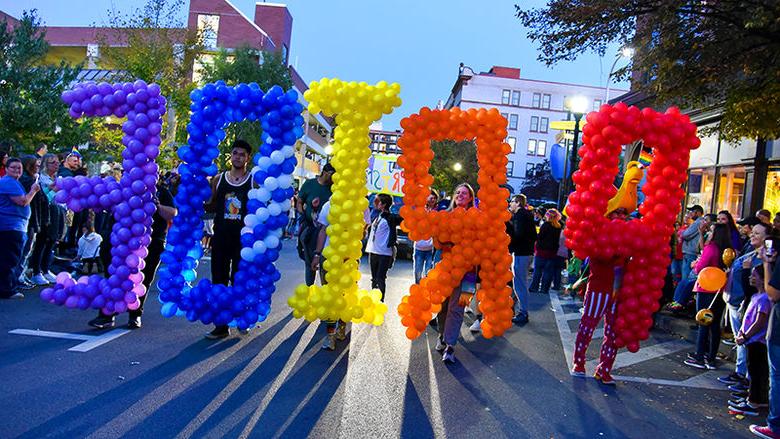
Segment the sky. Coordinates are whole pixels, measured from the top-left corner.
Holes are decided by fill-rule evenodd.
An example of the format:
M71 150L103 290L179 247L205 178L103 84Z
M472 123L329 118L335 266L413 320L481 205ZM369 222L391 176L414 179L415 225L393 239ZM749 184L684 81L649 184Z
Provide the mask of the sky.
M459 62L471 67L475 72L486 71L495 65L521 68L523 78L602 86L606 85L606 77L620 47L613 45L603 59L593 54L584 55L574 62L561 63L549 68L537 60L537 48L526 36L526 31L514 15L516 3L526 7L542 7L545 0L493 0L482 2L470 0L290 0L286 3L294 19L289 60L307 82L329 77L373 83L381 80L400 83L403 105L381 120L385 129L397 129L402 118L416 112L423 106L434 107L440 100L445 102L457 78ZM0 0L0 10L17 17L25 10L35 8L46 25L59 26L86 26L105 23L108 10L114 8L128 13L144 4L144 0ZM231 0L250 20L254 15L255 0ZM613 88L628 89L628 83L613 84ZM182 15L184 21L188 5L186 0Z

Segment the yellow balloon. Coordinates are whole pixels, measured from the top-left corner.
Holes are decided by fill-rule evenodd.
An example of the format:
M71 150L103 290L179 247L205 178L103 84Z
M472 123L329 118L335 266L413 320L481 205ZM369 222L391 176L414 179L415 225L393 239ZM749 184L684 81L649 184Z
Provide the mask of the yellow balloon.
M728 248L723 251L722 258L723 261L726 266L729 267L731 266L733 262L736 257L736 253L733 248Z

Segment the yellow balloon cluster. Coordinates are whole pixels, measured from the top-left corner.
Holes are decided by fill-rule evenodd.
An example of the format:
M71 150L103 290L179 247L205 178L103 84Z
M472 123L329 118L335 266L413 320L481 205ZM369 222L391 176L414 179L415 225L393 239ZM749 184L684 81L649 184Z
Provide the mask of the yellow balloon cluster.
M323 251L326 286L313 286L299 285L288 301L296 318L350 321L356 323L382 324L388 307L380 301L381 293L376 289L369 291L358 288L358 282L361 277L358 267L362 251L362 241L364 226L364 212L367 207L365 173L370 153L369 125L401 104L399 83L388 84L383 81L372 86L364 82L344 82L338 79L323 78L318 82L310 83L310 89L303 95L309 103L308 111L315 114L321 112L327 116L336 116L332 164L335 168L327 232L329 244Z

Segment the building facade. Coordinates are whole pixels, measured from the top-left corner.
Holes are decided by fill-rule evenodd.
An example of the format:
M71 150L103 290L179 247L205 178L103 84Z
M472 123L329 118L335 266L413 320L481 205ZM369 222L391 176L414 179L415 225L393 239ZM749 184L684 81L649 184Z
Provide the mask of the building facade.
M579 95L587 98L590 110L599 108L605 101L606 88L601 87L521 78L520 68L494 66L487 72L476 73L470 68L465 66L460 68L460 73L444 106L446 108L459 107L464 110L474 108L496 108L508 121L508 136L506 140L512 148L507 167L508 182L515 192L519 193L525 180L533 173L540 169L545 160L549 160L551 149L559 132L550 128L552 122L569 119L571 115L568 109L568 98ZM624 93L626 91L612 89L612 96Z

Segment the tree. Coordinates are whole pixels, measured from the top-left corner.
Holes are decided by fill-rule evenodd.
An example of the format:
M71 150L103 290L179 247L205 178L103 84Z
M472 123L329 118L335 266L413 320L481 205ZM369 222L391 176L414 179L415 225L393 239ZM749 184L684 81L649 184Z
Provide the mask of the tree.
M273 85L278 85L288 91L293 85L289 70L285 64L283 59L279 53L262 52L248 46L244 46L229 52L223 49L217 54L212 63L203 66L204 73L203 78L205 82L225 81L229 85L235 85L241 83L257 83L263 91L268 91ZM220 165L224 165L229 152L228 148L237 137L251 141L259 141L262 130L259 121L244 121L226 128L226 137L221 146L221 156Z
M173 148L165 148L174 142L183 143L187 139L186 126L189 120L190 92L197 86L191 82L191 73L195 59L204 50L202 33L195 29L189 29L181 18L184 0L147 0L144 6L128 14L109 9L107 26L99 28L98 37L101 48L101 57L106 66L126 72L126 80L142 79L147 82L156 82L160 87L163 95L167 98L169 115L166 124L167 132L175 134L164 141L161 149L161 155L174 153Z
M73 67L64 62L54 66L41 65L50 47L45 40L45 34L35 10L24 12L18 23L13 27L4 20L0 22L0 140L9 141L22 145L24 152L32 152L39 143L69 147L86 142L90 137L93 127L93 122L80 123L70 118L67 107L60 99L61 94L77 77L79 66Z
M553 177L551 171L550 161L546 159L541 163L536 165L533 171L529 170L523 183L520 191L530 199L539 200L544 200L552 202L556 202L559 190L559 183Z
M440 191L446 191L449 195L459 183L465 182L469 183L475 190L478 190L477 180L478 172L478 167L476 153L476 147L474 143L470 141L465 141L457 142L450 140L432 141L432 148L434 152L434 157L431 164L430 172L434 179L434 188ZM452 167L459 162L462 168L458 171Z
M593 52L603 56L610 43L628 44L636 49L631 65L616 72L617 79L626 79L634 71L633 87L656 97L659 102L679 105L685 108L722 107L722 118L719 128L724 138L732 141L742 137L774 139L780 136L780 44L780 2L773 0L728 0L706 1L670 0L550 0L545 8L532 9L516 6L517 16L528 31L529 38L540 45L541 50L538 59L549 65L574 59L582 53Z

